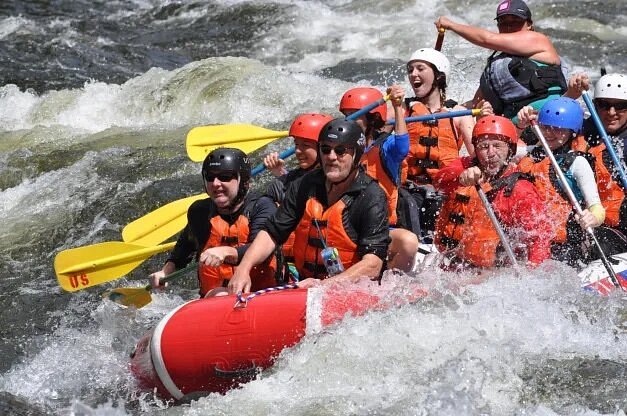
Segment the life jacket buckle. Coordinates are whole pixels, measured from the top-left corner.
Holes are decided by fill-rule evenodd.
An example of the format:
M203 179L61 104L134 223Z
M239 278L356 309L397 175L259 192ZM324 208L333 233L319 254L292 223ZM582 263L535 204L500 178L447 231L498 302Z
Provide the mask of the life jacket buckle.
M419 139L419 143L424 146L428 147L432 147L437 145L438 143L438 137L428 136L421 136Z

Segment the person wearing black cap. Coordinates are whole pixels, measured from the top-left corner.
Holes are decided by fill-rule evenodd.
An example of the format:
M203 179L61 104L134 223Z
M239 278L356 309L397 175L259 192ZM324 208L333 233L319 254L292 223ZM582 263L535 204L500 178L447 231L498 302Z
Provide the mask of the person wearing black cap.
M150 281L153 288L160 287L160 279L186 266L194 257L198 263L199 292L201 297L215 294L225 287L236 266L267 219L276 212L276 207L272 199L249 191L251 168L248 156L238 148L217 148L208 154L202 165L202 175L205 191L209 197L194 202L189 208L187 214L188 223L180 234L175 246L161 270L150 275ZM257 276L255 290L277 286L277 267L275 257L269 254L253 273Z
M542 34L534 31L531 11L523 0L503 0L497 7L496 17L498 33L473 26L456 23L443 16L435 22L436 28L450 30L476 45L494 50L494 52L489 58L480 80L480 85L472 101L476 103L485 98L491 103L495 113L510 118L515 124L517 112L527 104L538 110L546 101L560 96L567 91L567 83L561 63L561 59L549 38Z
M361 128L356 122L339 118L330 121L323 127L319 137L318 152L321 168L307 173L290 185L281 205L275 215L269 219L244 256L228 286L230 293L248 292L255 283L255 276L251 276L251 270L269 256L277 246L286 241L291 232L295 231L294 250L294 261L300 277L299 287L312 287L323 279L333 282L343 280L353 281L361 278L378 279L382 273L390 242L389 231L388 203L384 192L375 180L366 174L360 164L365 137Z

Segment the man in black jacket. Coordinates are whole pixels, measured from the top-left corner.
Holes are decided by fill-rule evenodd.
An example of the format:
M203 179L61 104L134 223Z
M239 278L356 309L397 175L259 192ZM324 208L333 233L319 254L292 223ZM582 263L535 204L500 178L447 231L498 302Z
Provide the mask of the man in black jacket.
M365 278L376 279L381 275L390 241L387 200L382 189L359 165L365 139L361 128L356 122L336 118L325 125L320 134L318 148L321 168L306 174L290 186L281 206L256 237L229 283L228 288L230 293L247 292L256 285L257 278L252 272L256 267L295 231L294 253L296 267L301 277L299 287L309 287L315 285L322 279L333 281Z

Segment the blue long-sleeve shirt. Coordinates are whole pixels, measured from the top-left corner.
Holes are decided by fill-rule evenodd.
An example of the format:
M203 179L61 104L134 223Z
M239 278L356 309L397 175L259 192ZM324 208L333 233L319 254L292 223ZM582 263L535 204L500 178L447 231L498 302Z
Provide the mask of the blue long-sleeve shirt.
M385 168L395 183L399 183L399 178L401 166L409 151L409 133L398 135L390 134L379 147L381 150L381 158ZM375 149L371 150L372 146L365 151L376 151ZM375 138L375 144L381 136L381 135Z

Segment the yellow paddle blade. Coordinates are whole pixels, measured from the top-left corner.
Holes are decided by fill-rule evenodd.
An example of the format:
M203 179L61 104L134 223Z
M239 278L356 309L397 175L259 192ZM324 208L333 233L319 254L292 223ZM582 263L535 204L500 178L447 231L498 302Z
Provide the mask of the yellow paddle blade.
M152 302L152 298L150 292L149 285L148 287L128 288L118 288L107 291L103 294L103 298L107 298L112 301L121 305L129 307L129 306L133 306L138 309Z
M208 198L207 194L200 194L177 200L167 204L139 218L125 226L122 231L123 242L146 246L153 246L165 241L182 230L187 223L187 212L192 203L198 200Z
M109 290L103 293L103 298L107 298L112 301L124 306L134 306L138 309L150 303L152 299L150 292L152 289L150 285L142 287L128 288L118 288ZM169 282L179 279L185 276L185 274L197 268L197 262L194 261L182 269L175 271L167 276L160 279L160 284L164 285Z
M55 257L54 266L59 285L66 291L72 292L113 280L125 275L137 267L148 258L154 254L170 250L175 246L174 242L151 247L147 247L120 242L106 242L62 251Z
M198 162L203 161L208 153L212 150L218 147L236 147L247 153L254 151L266 145L277 138L288 137L289 131L276 131L257 126L245 124L231 124L227 125L201 126L193 128L187 135L186 144L187 153L191 160Z

